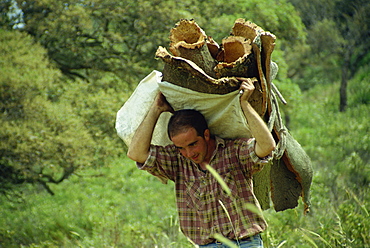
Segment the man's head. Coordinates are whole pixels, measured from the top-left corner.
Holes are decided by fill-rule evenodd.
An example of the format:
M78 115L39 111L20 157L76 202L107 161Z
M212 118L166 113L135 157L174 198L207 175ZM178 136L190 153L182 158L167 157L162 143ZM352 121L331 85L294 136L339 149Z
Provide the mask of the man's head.
M204 117L200 112L193 110L179 110L181 111L176 111L169 121L168 129L168 133L169 137L177 148L180 153L187 158L198 164L208 163L211 155L214 148L213 143L207 123Z
M167 131L168 131L168 137L170 138L190 128L194 128L199 136L204 137L204 133L208 128L207 122L206 122L205 118L199 111L191 109L185 109L183 110L175 111L171 118L170 118Z

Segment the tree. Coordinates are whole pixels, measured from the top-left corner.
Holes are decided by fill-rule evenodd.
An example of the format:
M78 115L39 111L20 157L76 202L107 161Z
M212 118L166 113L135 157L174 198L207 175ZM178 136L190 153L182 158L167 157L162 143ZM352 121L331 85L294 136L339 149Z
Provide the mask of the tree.
M77 77L90 81L95 80L94 73L102 72L107 73L113 73L122 79L128 80L129 83L136 82L138 78L143 77L147 74L147 68L157 64L153 57L160 38L164 40L169 29L174 22L170 21L181 17L164 12L173 5L172 1L105 1L97 0L88 2L80 1L71 1L57 2L49 0L44 1L26 1L21 4L25 25L22 30L30 34L47 49L49 57L53 60L64 74L73 77ZM136 71L129 76L137 75L134 80L127 76L127 71Z
M356 73L370 51L370 2L365 0L349 1L344 0L337 2L336 7L338 10L335 14L334 19L338 26L338 28L343 37L344 41L341 48L342 49L341 53L343 60L341 64L341 72L340 102L339 111L345 111L347 104L347 88L348 82Z
M246 2L234 1L201 2L192 0L182 1L168 1L129 0L124 2L115 0L104 1L100 0L88 1L65 1L61 2L48 0L41 1L17 1L23 13L24 27L20 29L30 34L47 49L49 57L55 62L64 74L89 80L94 80L93 74L100 71L112 73L129 83L136 82L139 78L143 78L151 69L161 69L161 63L154 60L155 51L160 46L168 45L168 32L180 18L195 19L211 35L220 42L222 38L228 35L230 25L238 18L250 19L278 36L281 41L299 41L303 36L303 26L292 5L282 0L277 5L275 0L271 0L262 3L255 0Z
M300 84L302 88L306 88L313 84L340 80L341 84L339 93L340 97L339 110L344 111L347 105L347 83L355 74L364 63L368 63L366 57L370 51L370 35L369 31L370 17L370 2L363 0L351 1L347 0L325 1L313 1L307 2L294 0L290 0L299 11L303 21L307 28L308 35L309 39L307 40L308 46L300 46L292 56L290 64L293 69L290 76L296 78L298 82L303 81Z
M93 161L95 143L84 126L81 118L77 116L70 104L65 101L52 102L50 98L61 75L57 69L53 68L47 59L45 50L38 44L33 42L32 38L26 34L15 31L8 31L0 30L0 53L2 57L0 64L0 121L1 125L0 136L1 141L0 150L0 192L6 194L13 191L17 186L25 183L42 185L48 192L53 193L48 184L53 183L59 183L66 179L79 168L90 165Z

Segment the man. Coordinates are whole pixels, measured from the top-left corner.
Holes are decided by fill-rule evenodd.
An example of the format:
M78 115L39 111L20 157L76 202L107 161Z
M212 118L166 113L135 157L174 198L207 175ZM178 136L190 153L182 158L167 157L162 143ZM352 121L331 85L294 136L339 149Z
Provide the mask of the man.
M247 79L242 79L241 88L240 104L251 131L253 138L249 139L224 140L211 134L203 115L194 110L184 110L176 111L169 121L168 134L173 144L165 147L151 145L151 140L155 125L162 112L174 112L162 94L158 94L149 112L135 133L128 151L128 157L137 162L139 168L147 171L165 181L169 179L175 182L177 205L181 229L184 234L196 244L202 247L220 247L214 236L220 234L234 242L241 247L263 247L262 241L259 234L265 230L267 225L262 216L254 211L250 211L248 203L260 208L259 204L253 192L252 177L254 173L262 169L263 164L268 161L275 146L275 142L265 123L249 103L248 100L254 89L253 83ZM227 193L208 169L207 165L211 166L220 176L232 193Z

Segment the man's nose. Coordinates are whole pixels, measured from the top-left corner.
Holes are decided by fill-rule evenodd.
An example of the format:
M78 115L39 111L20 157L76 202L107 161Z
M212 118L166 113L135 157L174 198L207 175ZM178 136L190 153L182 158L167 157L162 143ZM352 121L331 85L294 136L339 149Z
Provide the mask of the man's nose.
M185 151L185 155L184 153L185 157L190 158L193 156L193 153L191 149L190 148L186 148Z

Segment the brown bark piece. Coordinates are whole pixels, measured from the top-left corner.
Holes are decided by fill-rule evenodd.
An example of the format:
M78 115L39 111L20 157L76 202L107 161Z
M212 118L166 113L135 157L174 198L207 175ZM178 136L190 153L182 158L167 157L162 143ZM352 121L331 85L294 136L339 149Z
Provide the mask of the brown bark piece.
M222 41L222 51L218 55L216 60L221 61L216 65L214 69L218 78L229 76L248 77L246 78L257 77L257 69L254 55L252 52L252 46L251 41L239 36L230 36Z
M266 109L265 106L264 102L266 101L265 94L266 96L266 92L263 91L260 82L255 77L254 84L255 88L251 96L250 96L248 101L258 114L262 117Z
M240 85L240 81L234 77L225 77L218 79L213 78L203 71L198 65L191 61L185 58L172 56L165 48L159 47L156 53L156 57L162 59L164 62L163 76L162 80L183 87L199 92L207 93L212 94L226 94L239 89Z
M257 44L253 43L252 45L254 53L256 66L257 66L257 76L259 84L259 89L261 93L253 93L251 97L254 98L258 98L258 94L259 96L260 102L258 106L253 106L257 112L261 117L265 115L267 109L267 105L269 93L267 90L266 81L263 72L261 64L261 59L260 50Z
M300 145L288 131L287 136L287 144L285 152L281 160L283 161L286 166L290 171L294 173L296 181L300 183L302 189L301 192L301 196L303 200L304 204L304 209L305 213L309 212L311 203L310 202L310 187L312 182L313 174L312 166L310 158Z
M246 20L242 18L238 18L234 23L231 34L235 36L241 36L252 41L256 38L258 34L264 31L262 28L255 24L249 21L244 21Z
M251 53L252 49L251 45L251 41L240 36L232 36L222 40L224 41L221 43L223 44L224 52L224 57L223 61L227 63L231 63L236 61L237 59L248 56Z
M271 75L271 56L274 49L275 45L276 36L268 32L265 32L261 34L261 43L262 53L261 51L262 57L262 66L263 66L266 79L268 88L270 91L270 85L272 80Z
M297 207L299 196L301 196L304 203L304 213L309 213L311 204L310 201L310 191L313 175L312 164L310 158L301 146L290 133L286 129L285 125L281 128L286 130L285 136L286 142L286 147L282 158L278 160L274 159L272 167L271 172L271 197L276 211L281 211L287 209ZM274 126L273 134L277 141L282 140L278 131ZM275 168L279 168L279 171L275 171ZM297 187L297 183L301 186ZM284 199L286 195L287 199Z
M286 163L282 159L278 160L274 160L271 169L270 173L271 177L271 196L274 206L275 211L282 211L287 209L291 209L295 208L298 204L298 200L300 195L302 191L302 187L300 183L296 179L296 175L288 169Z
M221 50L219 45L216 41L215 42L211 36L209 36L206 42L208 49L214 59L216 59Z
M207 37L204 31L198 26L194 20L189 20L183 19L175 25L175 27L171 29L170 34L170 50L173 55L177 57L181 57L192 61L205 71L204 72L213 77L216 75L213 69L217 62L212 56L210 52L206 43Z

